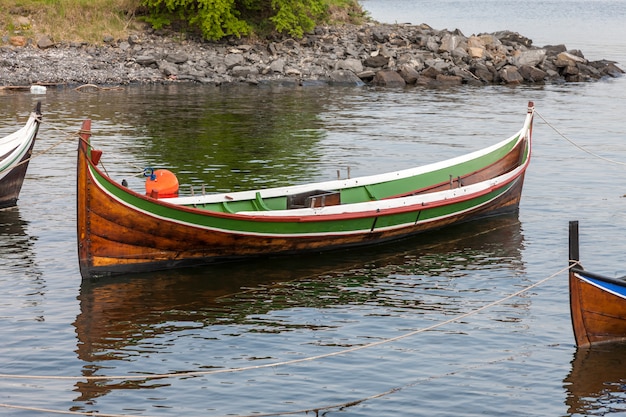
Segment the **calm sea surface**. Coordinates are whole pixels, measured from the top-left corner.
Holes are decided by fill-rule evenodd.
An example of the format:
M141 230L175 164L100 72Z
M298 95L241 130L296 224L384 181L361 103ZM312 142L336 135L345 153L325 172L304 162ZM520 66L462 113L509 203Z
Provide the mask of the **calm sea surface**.
M42 100L45 118L35 152L46 152L32 160L17 208L0 212L0 416L36 416L96 414L103 416L195 416L302 415L353 416L551 416L626 415L626 345L576 350L571 329L566 280L568 220L580 220L582 260L587 268L610 275L625 275L626 221L626 81L626 77L590 83L538 86L381 89L377 88L149 86L86 93L64 88L36 96L25 93L0 94L0 134L7 134L23 123L37 100ZM536 103L533 159L527 175L519 214L468 224L400 243L358 251L121 277L99 282L82 282L78 271L75 228L75 184L76 132L83 118L92 118L95 145L104 150L103 162L110 175L142 190L141 170L146 166L167 167L177 172L184 191L239 189L335 178L389 171L459 155L506 138L521 127L529 100ZM535 45L563 43L593 59L612 59L626 69L626 1L437 1L363 0L363 4L378 21L427 23L436 28L460 29L466 34L512 29L534 40Z

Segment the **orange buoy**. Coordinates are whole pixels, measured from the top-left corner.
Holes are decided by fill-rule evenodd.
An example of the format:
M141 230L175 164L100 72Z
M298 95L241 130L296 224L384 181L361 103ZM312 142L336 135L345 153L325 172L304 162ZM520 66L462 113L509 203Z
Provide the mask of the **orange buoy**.
M145 186L146 194L155 198L161 198L176 197L178 196L179 184L176 175L170 171L165 169L158 169L153 171L151 175L147 176Z

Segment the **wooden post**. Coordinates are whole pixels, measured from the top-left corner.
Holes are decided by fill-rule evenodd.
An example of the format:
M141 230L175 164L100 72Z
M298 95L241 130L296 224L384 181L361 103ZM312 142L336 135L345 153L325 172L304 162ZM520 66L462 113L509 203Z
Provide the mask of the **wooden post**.
M579 249L579 221L569 221L569 264L571 265L580 260Z

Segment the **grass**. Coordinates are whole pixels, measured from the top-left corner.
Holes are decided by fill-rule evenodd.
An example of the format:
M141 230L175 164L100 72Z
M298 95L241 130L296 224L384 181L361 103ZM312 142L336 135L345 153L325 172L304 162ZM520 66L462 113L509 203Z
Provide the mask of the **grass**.
M95 43L102 43L104 36L109 35L117 39L127 37L130 32L141 28L140 22L135 19L135 11L139 9L141 0L0 0L0 35L9 37L18 35L36 40L40 35L46 35L56 42L63 41L71 41Z
M106 35L118 39L126 39L131 32L144 30L146 26L137 15L137 11L141 10L142 0L0 0L0 38L8 38L15 36L22 36L36 42L39 37L46 35L55 42L86 42L92 44L102 44ZM361 23L367 18L357 0L327 0L329 13L328 24L352 23ZM0 45L7 40L0 39Z

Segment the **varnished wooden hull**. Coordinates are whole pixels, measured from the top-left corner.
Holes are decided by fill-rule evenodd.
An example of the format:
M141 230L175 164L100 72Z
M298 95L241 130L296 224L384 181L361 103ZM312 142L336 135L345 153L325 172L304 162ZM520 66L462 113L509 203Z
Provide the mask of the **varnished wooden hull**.
M11 144L7 143L4 150L0 153L0 209L15 206L18 200L34 145L40 122L41 115L40 108L40 104L38 104L36 109L31 115L25 126L12 137ZM0 141L1 142L11 138L8 136Z
M572 322L577 346L584 347L597 343L619 341L626 340L626 281L605 277L577 268L571 268L569 282Z
M135 193L112 181L93 164L94 154L89 145L90 123L83 125L83 139L79 145L77 189L78 207L78 244L81 275L85 277L171 268L252 257L316 252L372 244L401 238L458 223L518 210L525 170L529 162L532 114L530 109L526 129L514 146L499 160L443 184L439 182L391 197L329 207L316 207L291 210L244 210L240 212L206 210L199 204L173 204L184 200L162 200ZM223 203L225 208L235 198L227 194ZM267 190L267 201L271 201L272 190ZM255 207L264 205L262 200Z
M626 341L626 280L618 278L612 278L584 270L579 263L570 268L569 277L570 307L573 330L577 346L584 347L604 342ZM570 247L572 244L572 233L574 233L577 247L577 222L574 227L571 223L569 228L576 227L575 231L570 230ZM574 255L570 254L570 259L578 262L577 249Z

